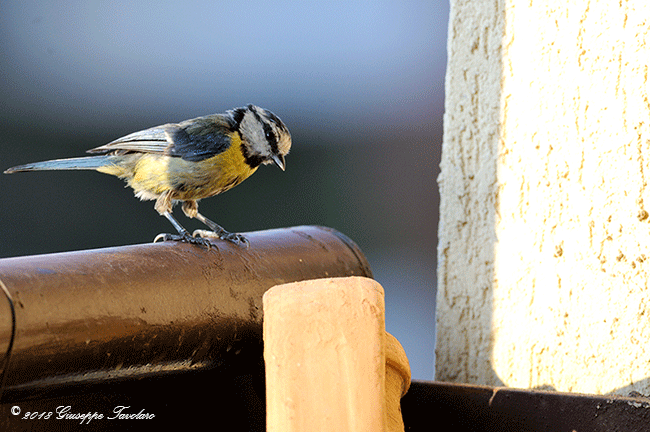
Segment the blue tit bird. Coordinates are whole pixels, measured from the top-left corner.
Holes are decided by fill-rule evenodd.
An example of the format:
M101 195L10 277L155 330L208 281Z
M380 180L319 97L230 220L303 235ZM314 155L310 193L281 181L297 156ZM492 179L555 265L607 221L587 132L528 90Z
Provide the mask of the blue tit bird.
M286 126L276 115L265 109L250 104L245 107L232 109L222 114L215 114L158 126L132 133L102 146L87 151L95 156L53 160L22 165L7 169L4 173L47 170L94 170L124 179L140 200L155 200L154 209L171 222L178 234L160 234L153 240L177 240L211 247L208 237L215 237L235 243L249 244L241 234L231 233L198 212L198 201L224 192L236 186L255 172L260 165L273 163L285 171L285 157L291 148L291 136ZM173 204L180 201L185 216L198 219L212 231L196 230L192 236L172 215Z

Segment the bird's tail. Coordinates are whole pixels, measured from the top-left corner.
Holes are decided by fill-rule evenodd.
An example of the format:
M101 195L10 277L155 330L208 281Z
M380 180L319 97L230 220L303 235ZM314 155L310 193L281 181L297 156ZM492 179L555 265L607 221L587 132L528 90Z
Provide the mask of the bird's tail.
M115 162L115 156L105 155L95 156L73 158L52 160L21 165L10 168L4 171L5 174L24 171L57 170L94 170L104 166L114 164Z

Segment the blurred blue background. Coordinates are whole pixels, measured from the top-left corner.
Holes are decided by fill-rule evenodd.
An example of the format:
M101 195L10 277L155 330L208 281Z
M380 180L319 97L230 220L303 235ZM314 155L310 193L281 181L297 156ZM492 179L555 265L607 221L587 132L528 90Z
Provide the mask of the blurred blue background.
M75 156L135 130L217 112L251 103L270 109L285 121L294 138L285 173L268 165L232 191L201 202L201 212L234 232L307 224L327 225L348 235L362 248L386 294L386 329L400 340L409 358L414 379L433 379L438 191L436 182L441 149L448 1L326 1L318 2L260 1L221 2L188 0L181 2L48 1L3 1L0 5L0 119L0 171L21 163ZM0 176L0 257L4 257L150 242L159 232L170 232L173 228L153 210L153 202L139 202L119 179L93 172L49 172ZM178 213L179 220L191 231L201 226Z

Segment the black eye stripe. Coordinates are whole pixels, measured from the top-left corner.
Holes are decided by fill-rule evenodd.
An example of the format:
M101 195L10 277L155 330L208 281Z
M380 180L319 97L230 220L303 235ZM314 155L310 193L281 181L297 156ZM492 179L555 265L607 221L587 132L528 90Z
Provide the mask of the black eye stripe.
M280 120L276 116L265 110L265 114L271 114L262 118L262 117L254 106L250 105L249 108L253 114L256 120L262 124L263 130L268 143L273 153L278 153L278 148L277 137L269 120L273 121L275 124L276 120Z
M264 121L262 121L263 129L267 140L269 145L270 146L273 153L278 153L278 150L277 137L274 131L272 126L268 123Z
M273 113L267 110L262 109L264 116L264 120L259 113L256 106L250 104L247 108L251 111L256 119L257 120L263 123L271 122L275 124L279 129L283 131L288 132L287 128L281 120Z
M267 111L268 117L268 119L274 123L280 129L284 131L287 131L286 127L283 123L276 115L272 113Z

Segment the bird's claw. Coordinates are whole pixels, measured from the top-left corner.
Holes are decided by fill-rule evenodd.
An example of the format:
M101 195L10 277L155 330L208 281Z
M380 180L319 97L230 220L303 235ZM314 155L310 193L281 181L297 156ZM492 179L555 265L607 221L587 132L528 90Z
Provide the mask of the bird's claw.
M205 238L201 237L195 237L186 232L187 233L179 234L175 235L175 234L162 233L157 235L154 240L154 243L161 241L179 241L204 246L209 250L210 248L215 246L209 241Z
M219 233L212 231L198 229L193 232L192 236L195 238L218 238L222 240L228 241L235 244L244 244L247 249L250 245L249 241L242 235L237 233L231 233L226 231Z

